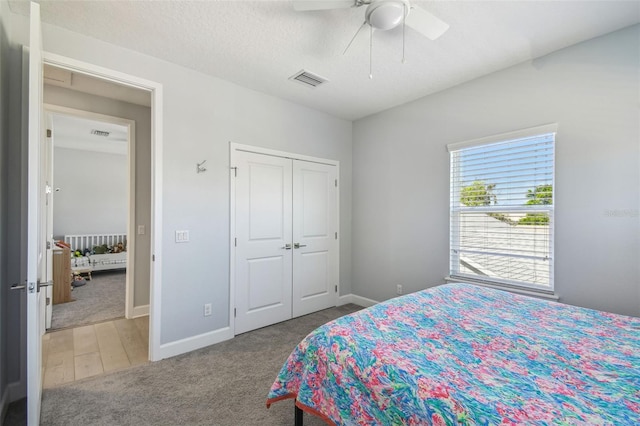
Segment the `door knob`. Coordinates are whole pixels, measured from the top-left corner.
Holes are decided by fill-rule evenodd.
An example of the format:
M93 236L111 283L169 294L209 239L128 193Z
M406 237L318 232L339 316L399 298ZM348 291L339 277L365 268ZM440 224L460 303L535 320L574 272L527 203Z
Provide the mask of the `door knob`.
M26 287L26 285L19 285L16 283L11 285L10 290L24 290Z
M291 244L285 244L285 246L281 247L281 249L290 250L291 250L292 247Z
M298 243L294 243L294 248L297 249L304 247L308 246L307 245Z

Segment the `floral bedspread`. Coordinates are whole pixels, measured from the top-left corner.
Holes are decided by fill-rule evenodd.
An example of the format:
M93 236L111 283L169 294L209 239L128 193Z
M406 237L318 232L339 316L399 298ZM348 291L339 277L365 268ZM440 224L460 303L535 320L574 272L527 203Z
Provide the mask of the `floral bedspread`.
M374 424L494 425L537 424L640 425L640 318L628 317L560 304L466 284L448 284L390 300L328 323L309 334L290 355L269 392L267 406L278 400L295 397L299 407L337 425Z

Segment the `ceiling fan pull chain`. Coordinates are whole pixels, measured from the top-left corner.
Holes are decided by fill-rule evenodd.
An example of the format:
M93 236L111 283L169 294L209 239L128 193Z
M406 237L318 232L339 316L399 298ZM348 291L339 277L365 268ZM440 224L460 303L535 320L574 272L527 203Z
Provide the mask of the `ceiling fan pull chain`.
M369 78L372 79L373 79L372 68L372 56L373 38L373 26L370 26L370 69Z

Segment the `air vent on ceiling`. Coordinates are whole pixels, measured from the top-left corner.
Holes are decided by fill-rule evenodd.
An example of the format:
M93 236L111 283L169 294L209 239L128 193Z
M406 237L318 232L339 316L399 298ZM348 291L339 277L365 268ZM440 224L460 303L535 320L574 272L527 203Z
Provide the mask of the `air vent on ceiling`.
M307 71L303 69L298 72L289 78L290 80L298 82L308 87L312 87L314 88L327 82L327 79Z
M106 131L99 130L93 129L92 131L91 129L91 134L98 136L104 137L108 137L110 134L110 132Z

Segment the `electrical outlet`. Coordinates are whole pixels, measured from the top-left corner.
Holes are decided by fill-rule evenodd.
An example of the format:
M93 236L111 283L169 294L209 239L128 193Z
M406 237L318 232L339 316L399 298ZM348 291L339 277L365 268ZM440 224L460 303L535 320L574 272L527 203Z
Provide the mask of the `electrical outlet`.
M396 292L398 295L402 295L403 293L403 286L400 284L398 284L397 287Z
M212 314L212 304L210 303L204 305L204 316L211 316Z

